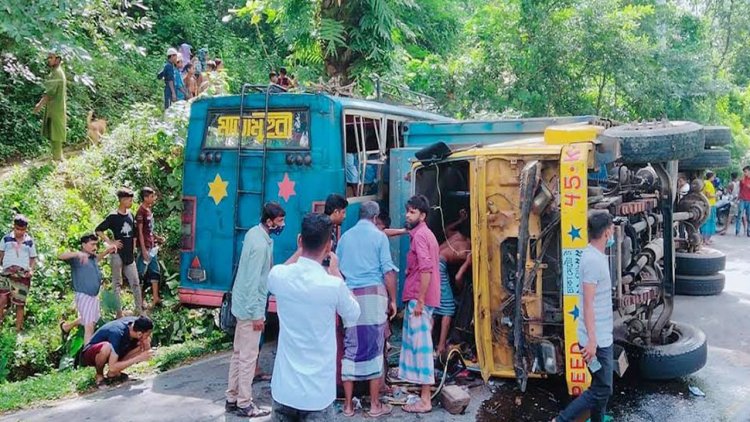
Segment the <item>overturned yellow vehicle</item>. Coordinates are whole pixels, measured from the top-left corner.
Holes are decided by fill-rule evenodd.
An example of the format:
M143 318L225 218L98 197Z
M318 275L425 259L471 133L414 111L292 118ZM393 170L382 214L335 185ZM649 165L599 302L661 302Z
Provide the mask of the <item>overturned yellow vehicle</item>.
M483 377L516 378L523 390L529 377L564 376L571 394L578 394L588 387L590 376L577 344L576 329L581 310L579 260L587 242L587 213L591 210L608 210L615 218L615 245L608 249L613 284L612 303L615 325L615 369L621 376L630 364L646 379L669 379L691 374L705 365L707 356L706 336L700 329L670 320L674 304L674 242L672 229L679 220L697 228L708 216L709 206L702 194L679 202L676 209L675 189L678 160L695 155L703 148L702 126L689 122L663 122L622 125L592 117L561 125L550 118L496 122L418 123L409 124L407 137L421 138L429 146L415 154L420 161L412 169L410 193L425 194L434 206L427 223L441 242L446 238L446 223L456 220L462 208L470 211L472 281L456 292L458 307L451 334L452 341L471 351ZM482 134L480 143L471 141L483 127L495 131L496 138Z

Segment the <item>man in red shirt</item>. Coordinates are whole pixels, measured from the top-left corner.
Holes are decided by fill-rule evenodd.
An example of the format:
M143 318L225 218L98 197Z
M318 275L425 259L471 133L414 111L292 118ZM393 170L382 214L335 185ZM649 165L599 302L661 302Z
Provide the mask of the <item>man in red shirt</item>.
M404 406L403 410L410 413L426 413L432 411L431 398L431 387L434 383L434 367L432 334L433 310L440 305L439 245L434 234L430 230L425 221L429 212L429 203L427 198L422 195L418 195L409 199L406 205L406 228L409 229L410 247L407 257L407 270L402 299L406 304L403 327L402 344L399 366L399 379L421 386L421 401Z
M154 233L154 220L152 209L157 199L157 195L153 189L149 187L143 187L141 191L141 198L142 202L136 214L137 240L138 248L140 253L136 262L137 269L141 278L145 283L150 281L152 289L152 308L160 304L161 301L159 293L160 273L160 268L157 257L158 247L157 243L162 243L165 239Z
M750 165L743 167L743 177L739 182L739 193L738 197L739 201L738 210L738 214L736 220L736 235L739 235L741 225L744 221L747 236L750 237Z

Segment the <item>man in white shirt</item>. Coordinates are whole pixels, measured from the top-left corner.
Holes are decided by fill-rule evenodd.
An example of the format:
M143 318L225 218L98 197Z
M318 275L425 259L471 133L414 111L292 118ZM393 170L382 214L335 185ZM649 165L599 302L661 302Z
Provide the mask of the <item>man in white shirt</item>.
M276 297L280 331L272 381L273 413L272 420L277 422L298 421L331 421L334 417L332 404L336 397L336 356L335 315L339 314L345 323L355 324L360 314L360 307L343 280L338 268L338 259L331 251L331 234L332 224L329 216L318 214L309 214L304 217L298 243L301 253L296 263L276 266L270 271L268 278L268 291ZM327 257L331 258L327 273L321 263Z

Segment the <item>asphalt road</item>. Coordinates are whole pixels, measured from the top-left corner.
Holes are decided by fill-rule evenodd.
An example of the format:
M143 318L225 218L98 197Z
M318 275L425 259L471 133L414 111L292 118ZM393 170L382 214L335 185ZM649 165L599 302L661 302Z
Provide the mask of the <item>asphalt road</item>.
M727 253L726 288L722 294L714 297L678 297L673 319L698 326L707 333L709 346L708 363L704 368L686 379L668 383L653 383L616 381L616 390L612 402L611 411L617 421L638 422L662 421L666 422L713 421L750 422L750 248L750 237L717 236L715 247ZM31 421L200 421L237 421L245 419L225 414L223 408L224 392L228 367L228 354L223 354L141 380L133 380L119 387L1 417L0 422ZM471 389L472 401L465 415L453 416L437 406L431 414L422 416L409 415L398 409L389 417L381 420L415 421L476 421L478 414L482 420L549 420L564 402L551 384L538 384L522 397L510 383L497 387L482 386ZM260 383L255 386L256 401L262 405L270 405L270 383ZM269 372L274 349L270 345L262 353L261 364ZM707 397L695 397L688 391L688 386L698 386ZM355 418L346 418L339 414L335 420L363 420L365 414L360 410ZM508 411L520 396L524 404L513 411ZM528 407L536 409L532 416L523 414ZM258 418L263 422L271 418Z

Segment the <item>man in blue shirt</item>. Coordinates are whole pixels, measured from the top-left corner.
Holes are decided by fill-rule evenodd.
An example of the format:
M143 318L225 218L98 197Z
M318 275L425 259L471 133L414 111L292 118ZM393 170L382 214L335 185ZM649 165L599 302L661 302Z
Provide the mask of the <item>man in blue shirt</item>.
M161 72L157 76L158 79L164 79L165 84L164 93L164 110L168 109L172 103L177 101L177 91L175 85L175 66L178 54L177 50L170 47L167 51L167 60Z
M153 322L147 317L141 316L139 317L124 317L105 324L96 331L90 341L84 346L81 356L83 366L94 366L96 370L96 381L97 385L105 382L104 371L104 366L108 365L107 381L123 381L127 379L127 374L122 373L123 370L137 363L149 360L153 355L150 340L153 328Z
M344 415L351 416L355 413L352 402L354 381L369 381L371 402L370 417L376 417L390 413L393 409L389 404L381 404L379 398L380 384L384 368L385 329L388 323L388 317L396 314L396 268L392 261L389 244L387 237L375 224L375 219L380 213L379 205L371 200L360 205L359 222L341 237L337 249L340 262L340 268L347 284L360 306L361 314L356 323L345 325L344 346L341 374L345 394Z
M252 384L258 359L261 334L264 328L266 305L268 293L267 280L272 263L273 241L269 235L280 235L285 225L285 211L278 203L270 202L264 205L260 223L248 231L244 238L240 259L232 291L232 303L231 312L237 319L234 336L233 351L230 362L228 386L225 407L226 411L235 413L241 416L253 417L268 416L271 410L261 408L255 405L252 398Z

